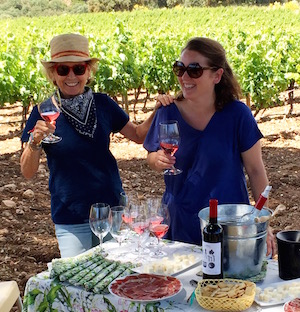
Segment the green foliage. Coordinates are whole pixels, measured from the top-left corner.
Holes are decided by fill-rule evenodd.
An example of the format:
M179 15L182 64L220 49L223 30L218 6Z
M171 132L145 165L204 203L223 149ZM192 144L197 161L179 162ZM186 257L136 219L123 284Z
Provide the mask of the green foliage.
M0 20L0 106L7 102L22 101L24 106L37 103L47 97L53 89L41 72L41 59L49 59L49 41L55 35L62 33L73 32L85 35L89 38L91 55L100 58L99 69L92 85L95 91L105 92L112 96L122 95L125 105L128 90L145 88L151 93L174 91L179 90L177 80L172 71L172 63L180 57L180 53L187 40L194 36L206 36L219 41L225 48L229 61L240 81L244 95L250 95L257 110L279 104L278 96L293 80L300 84L300 48L300 28L299 13L295 10L275 6L270 8L231 7L209 8L194 8L188 9L177 6L173 9L135 10L131 12L125 12L65 15L56 17L24 18Z
M128 90L138 88L142 80L142 73L138 69L136 61L135 63L137 47L135 43L132 39L131 33L125 30L124 25L118 21L116 23L116 29L111 39L107 40L99 49L103 52L100 54L101 58L99 69L95 78L95 89L106 92L112 96L119 94L127 94Z
M88 13L88 5L85 3L76 3L71 7L70 12L75 14L84 13Z

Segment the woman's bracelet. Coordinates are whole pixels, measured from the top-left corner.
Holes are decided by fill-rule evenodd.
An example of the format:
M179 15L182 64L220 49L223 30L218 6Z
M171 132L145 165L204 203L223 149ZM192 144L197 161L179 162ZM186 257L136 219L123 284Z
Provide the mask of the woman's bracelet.
M36 143L34 139L33 132L30 132L29 136L28 145L29 147L32 151L41 150L42 147L41 142L37 143Z

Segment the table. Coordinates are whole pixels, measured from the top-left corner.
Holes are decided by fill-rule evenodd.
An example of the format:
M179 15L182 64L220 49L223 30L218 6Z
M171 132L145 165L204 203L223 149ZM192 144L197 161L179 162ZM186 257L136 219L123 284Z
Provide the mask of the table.
M110 294L104 295L96 294L86 291L82 288L77 287L51 279L49 271L42 272L30 278L26 285L23 303L23 312L44 311L63 311L86 312L102 312L106 311L135 312L160 311L158 312L173 311L185 311L189 312L198 311L208 311L200 307L196 299L188 303L187 299L193 291L193 287L188 283L192 279L201 280L196 274L200 270L201 266L199 262L175 276L183 283L183 290L171 299L158 302L145 304L131 302L127 300L120 299ZM125 258L125 250L129 259L135 255L131 252L134 246L125 245L119 249L118 244L112 241L104 243L105 250L109 253L109 258L118 257L119 253ZM198 246L176 242L166 244L168 245L163 249L170 254L174 252L188 252L195 253L198 260L199 254L199 250ZM278 275L278 264L276 260L268 260L267 276L259 286L263 286L264 284L275 283L282 281ZM260 311L267 312L275 312L282 311L282 305L267 307L261 307L255 303L245 312L256 312Z

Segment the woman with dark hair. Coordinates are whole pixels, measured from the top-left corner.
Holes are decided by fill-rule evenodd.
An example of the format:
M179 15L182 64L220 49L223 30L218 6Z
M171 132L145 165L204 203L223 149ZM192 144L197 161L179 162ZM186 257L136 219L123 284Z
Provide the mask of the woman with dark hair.
M159 108L153 121L143 146L149 151L147 161L151 168L158 171L163 171L172 167L176 163L176 167L182 170L181 174L164 176L166 187L162 201L170 207L171 223L167 238L201 245L201 233L198 212L205 207L209 206L209 199L214 198L218 199L219 204L240 203L249 204L249 199L244 168L247 172L254 200L257 200L260 194L268 184L268 180L262 158L260 140L263 137L249 108L238 100L241 94L240 87L227 61L225 51L221 44L209 38L197 37L190 40L182 51L180 59L173 64L173 72L178 78L181 90L174 98L166 95L158 98L163 104L173 103L169 106ZM160 149L159 134L159 123L167 120L178 120L181 138L178 150L174 157ZM273 236L270 231L268 242L268 253L275 249Z

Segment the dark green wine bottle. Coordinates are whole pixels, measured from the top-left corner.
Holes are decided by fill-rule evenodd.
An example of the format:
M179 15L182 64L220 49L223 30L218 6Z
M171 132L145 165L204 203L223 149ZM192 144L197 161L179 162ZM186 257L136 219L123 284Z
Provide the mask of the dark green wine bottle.
M203 232L202 244L203 252L203 258L202 262L203 272L203 279L223 279L223 230L222 225L218 224L217 211L218 200L212 198L209 202L209 223L204 227Z

